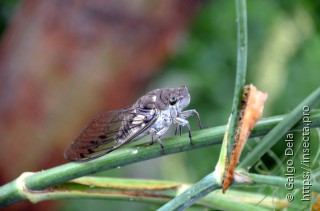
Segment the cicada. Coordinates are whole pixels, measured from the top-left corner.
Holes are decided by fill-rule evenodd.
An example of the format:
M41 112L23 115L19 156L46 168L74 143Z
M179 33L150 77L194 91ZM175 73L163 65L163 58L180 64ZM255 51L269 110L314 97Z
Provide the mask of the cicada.
M151 134L151 144L157 139L163 151L164 147L160 138L169 128L172 124L176 124L176 132L179 127L181 135L181 127L185 126L188 128L190 143L192 142L190 127L189 123L186 118L193 115L196 115L199 127L203 129L200 119L199 114L195 109L183 111L183 109L189 105L190 101L190 95L185 85L177 88L165 88L152 90L137 100L134 104L128 107L121 109L100 114L94 118L92 122L75 138L65 151L65 158L71 161L86 161L97 158L113 151L130 142L138 139L148 134Z

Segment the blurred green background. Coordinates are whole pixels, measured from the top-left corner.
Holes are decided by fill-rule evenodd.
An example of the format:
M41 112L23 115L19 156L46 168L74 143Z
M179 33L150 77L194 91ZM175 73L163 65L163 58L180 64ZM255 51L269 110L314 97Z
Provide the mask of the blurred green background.
M264 112L264 117L268 117L288 113L320 84L320 62L319 11L320 3L316 1L276 1L247 1L248 19L248 55L247 84L253 83L255 86L269 95ZM183 35L179 40L176 53L169 58L155 77L148 84L145 88L145 92L160 87L174 87L186 84L191 94L191 103L188 108L198 109L203 123L209 127L213 127L226 124L230 112L234 88L236 61L236 35L235 6L234 1L228 1L216 0L207 2L197 13ZM99 175L115 177L162 179L192 183L196 182L214 169L219 153L220 146L207 147L138 163L101 173ZM56 209L63 210L128 210L154 210L156 206L133 202L86 200L62 200ZM270 174L283 175L283 166L277 164L275 158L284 159L284 142L279 142L273 149L274 156L265 155L263 159L264 165L257 166L253 171ZM1 13L0 30L4 31L14 13L19 1L2 1L0 9ZM252 188L239 187L246 190L263 192L270 195L283 196L284 192L273 187L261 186ZM318 158L319 136L317 131L313 130L311 138L313 159ZM198 130L196 120L190 118L192 130ZM295 140L299 143L301 133L296 133ZM313 169L319 168L319 160L314 164ZM255 140L250 140L250 145L254 145ZM299 159L299 153L295 159ZM143 139L148 140L149 136Z

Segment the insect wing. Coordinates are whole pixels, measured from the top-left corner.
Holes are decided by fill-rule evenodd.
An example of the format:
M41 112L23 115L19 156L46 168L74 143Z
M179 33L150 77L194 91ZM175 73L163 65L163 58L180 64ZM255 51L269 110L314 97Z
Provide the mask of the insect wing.
M120 110L108 112L98 115L68 147L65 152L65 158L71 161L87 161L99 157L112 151L128 143L147 130L157 119L157 115L154 109L150 109L149 111L145 111L137 110L129 106L128 108Z

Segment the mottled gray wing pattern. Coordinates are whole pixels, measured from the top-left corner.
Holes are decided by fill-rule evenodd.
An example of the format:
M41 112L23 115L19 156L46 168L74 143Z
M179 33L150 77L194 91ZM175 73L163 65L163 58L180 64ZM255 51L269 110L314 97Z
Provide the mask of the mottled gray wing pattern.
M87 161L99 157L112 151L131 141L144 132L153 125L157 118L157 114L155 109L137 108L130 107L115 111L107 112L97 116L69 146L65 152L65 158L71 161Z

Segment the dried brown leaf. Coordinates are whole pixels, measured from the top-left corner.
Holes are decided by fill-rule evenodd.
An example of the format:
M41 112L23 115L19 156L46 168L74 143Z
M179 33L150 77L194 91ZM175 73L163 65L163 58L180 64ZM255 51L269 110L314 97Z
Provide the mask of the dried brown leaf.
M223 183L223 191L224 193L234 179L234 175L235 169L239 161L240 156L244 146L247 141L250 134L253 128L257 122L261 117L263 112L264 104L268 96L267 94L260 91L254 86L252 84L244 87L242 99L242 105L240 117L238 126L233 145L232 155L231 156L229 165L227 169Z

